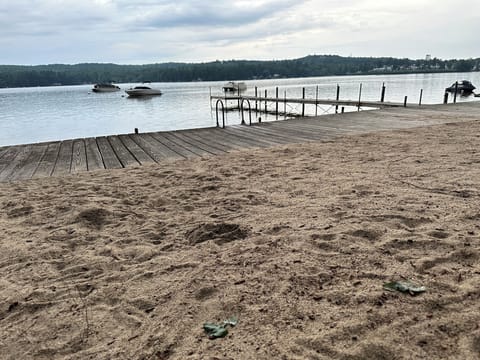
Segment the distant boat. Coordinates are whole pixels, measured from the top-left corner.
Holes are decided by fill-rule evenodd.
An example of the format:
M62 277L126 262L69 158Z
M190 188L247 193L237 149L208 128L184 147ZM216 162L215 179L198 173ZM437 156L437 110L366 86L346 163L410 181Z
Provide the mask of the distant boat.
M137 86L124 91L130 96L133 97L145 96L162 95L162 92L158 89L153 88L146 86Z
M451 86L444 89L448 92L453 92L457 91L459 93L472 93L475 88L476 88L470 81L466 80L463 80L452 84Z
M116 85L108 83L98 83L100 84L95 84L93 88L92 89L93 92L112 92L119 91L120 89L120 87Z
M225 83L223 87L223 91L226 92L241 92L246 90L247 88L246 84L243 82L236 82L230 81L226 83Z

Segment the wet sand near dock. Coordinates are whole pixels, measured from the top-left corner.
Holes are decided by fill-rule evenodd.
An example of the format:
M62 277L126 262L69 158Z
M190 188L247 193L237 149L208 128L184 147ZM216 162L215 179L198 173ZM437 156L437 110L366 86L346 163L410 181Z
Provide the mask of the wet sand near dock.
M0 184L0 359L449 359L476 359L480 357L480 122L472 121L363 135L345 136L329 142L277 146L270 149L244 150L218 157L184 160L126 169L86 173L60 178L46 178ZM209 340L201 326L206 322L220 322L235 315L239 322L224 338ZM384 282L409 280L427 289L417 296L384 290Z

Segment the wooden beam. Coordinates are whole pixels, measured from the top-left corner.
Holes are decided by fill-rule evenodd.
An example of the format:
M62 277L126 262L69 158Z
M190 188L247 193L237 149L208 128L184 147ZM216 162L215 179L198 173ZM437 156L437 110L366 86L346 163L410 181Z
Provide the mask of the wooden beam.
M70 174L72 161L73 147L73 140L67 140L61 142L60 148L55 166L52 174L56 176Z
M97 142L95 138L86 138L85 141L86 153L87 167L88 171L93 171L98 170L105 169L105 167L102 156L99 149Z
M118 136L108 136L107 139L118 159L123 167L136 166L140 165L140 163L123 143Z
M124 167L117 156L111 145L106 137L97 137L96 139L103 161L104 165L106 169L116 169Z
M71 173L76 173L88 170L87 163L86 151L85 142L83 139L76 139L73 143L73 149L72 160Z

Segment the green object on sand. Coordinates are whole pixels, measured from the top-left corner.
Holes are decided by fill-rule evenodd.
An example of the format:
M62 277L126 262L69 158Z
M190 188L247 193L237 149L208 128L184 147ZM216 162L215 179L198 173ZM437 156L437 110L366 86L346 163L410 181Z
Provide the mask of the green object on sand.
M212 339L223 337L227 335L228 334L228 330L222 325L218 325L213 323L204 323L203 327L209 338Z
M408 293L413 296L417 295L426 291L426 288L423 286L418 286L412 283L408 282L403 282L396 281L392 282L384 283L383 287L387 290L392 291L398 291L404 293Z
M238 319L234 317L228 319L223 321L221 324L209 323L204 323L203 328L204 330L207 334L210 339L214 339L224 337L228 334L227 326L229 325L233 327L237 325L238 323Z

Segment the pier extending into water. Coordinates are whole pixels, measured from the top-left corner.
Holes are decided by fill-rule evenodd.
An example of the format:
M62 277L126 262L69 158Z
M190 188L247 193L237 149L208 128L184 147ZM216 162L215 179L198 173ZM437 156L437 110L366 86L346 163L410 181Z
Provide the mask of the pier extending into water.
M340 99L340 87L337 83L336 90L336 95L335 99L318 97L320 87L316 87L315 97L306 98L306 88L302 87L302 98L287 97L286 90L283 97L279 96L279 88L275 87L275 97L269 96L268 91L264 89L264 95L255 87L253 96L248 96L239 91L235 92L226 92L222 95L214 95L210 94L210 103L211 107L215 112L217 127L225 127L225 122L226 112L231 111L239 111L242 119L242 124L246 124L245 116L245 112L248 112L249 124L252 124L252 112L256 113L255 116L261 123L261 116L258 117L259 114L270 114L275 116L277 121L280 117L288 118L297 117L303 117L307 115L305 109L306 105L315 105L315 111L314 116L318 116L318 107L324 105L334 108L334 113L344 113L346 107L353 107L360 111L360 109L379 109L391 107L413 107L422 105L423 89L420 90L418 101L413 103L408 101L408 96L404 97L403 102L385 102L385 96L386 86L383 82L380 93L380 98L378 101L362 100L362 83L360 83L358 95L357 99ZM301 112L287 111L287 104L301 104ZM446 91L443 98L443 105L448 103L449 93ZM457 103L457 93L460 94L456 87L453 96L453 103ZM222 122L220 124L220 114ZM235 105L231 106L232 101Z
M271 114L275 115L277 120L282 116L286 118L306 116L305 109L306 105L315 105L315 116L318 116L318 106L323 105L335 106L335 113L338 113L340 108L343 114L345 107L356 107L359 112L362 107L365 108L407 107L407 96L405 96L403 103L389 102L385 102L385 83L382 84L380 101L366 101L362 100L362 84L359 85L358 99L354 100L340 100L340 87L337 83L336 90L336 99L322 99L318 97L319 88L316 86L315 98L307 98L305 86L302 89L302 98L297 98L287 97L285 90L283 98L279 96L279 88L275 87L275 97L268 96L268 91L264 89L264 97L256 86L254 92L254 96L247 96L238 91L236 96L234 92L227 92L223 95L210 95L210 102L212 109L215 108L216 122L218 128L220 125L220 110L222 118L222 127L225 128L225 113L229 111L240 111L242 119L242 124L246 124L244 111L248 111L250 125L252 121L252 112L255 112L255 118L260 114ZM302 108L300 113L287 112L287 104L301 104ZM421 105L422 99L423 89L421 89L418 105ZM228 106L232 101L236 102L237 106ZM268 107L268 103L276 105L273 109ZM211 105L214 101L216 106ZM259 117L259 122L261 122L261 117Z
M338 136L367 133L384 130L403 129L445 123L474 120L480 120L480 102L471 102L443 105L427 105L419 107L390 107L377 110L298 118L287 120L257 123L251 126L239 125L228 126L224 129L216 127L186 130L116 135L0 147L0 182L13 181L52 176L63 176L90 171L117 169L176 160L209 156L215 156L250 148L266 148L279 145L330 140Z

